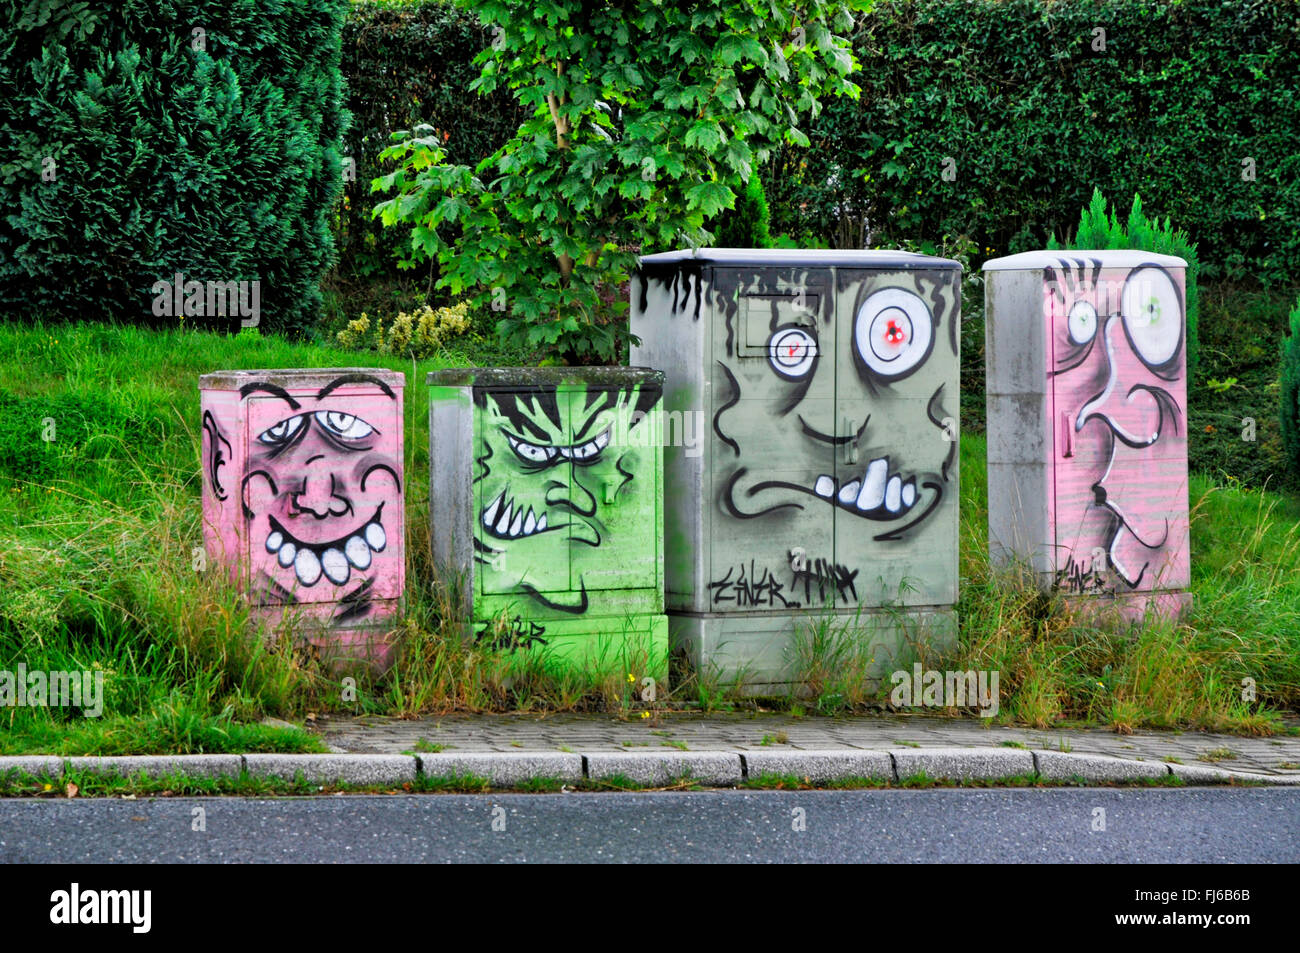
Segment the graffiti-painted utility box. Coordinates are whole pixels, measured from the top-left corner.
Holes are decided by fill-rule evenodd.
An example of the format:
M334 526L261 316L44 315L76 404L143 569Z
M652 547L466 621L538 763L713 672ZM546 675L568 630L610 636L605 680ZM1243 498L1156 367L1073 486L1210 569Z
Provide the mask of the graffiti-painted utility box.
M1117 601L1124 617L1138 615L1148 607L1176 614L1188 605L1189 561L1185 349L1185 260L1134 250L1028 252L986 262L986 319L989 537L991 554L999 561L1017 558L1032 568L1044 589Z
M320 647L332 662L360 661L383 666L391 660L385 627L395 612L404 585L403 420L404 374L380 369L330 368L303 370L220 371L200 377L203 487L203 528L207 556L248 593L259 614L278 629L287 624Z
M715 249L646 255L632 286L631 330L642 339L631 359L665 370L666 598L673 642L696 666L760 692L798 682L806 668L800 660L816 627L846 634L875 651L877 675L914 639L942 649L955 641L954 603L957 597L959 265L953 261L903 252Z
M473 368L430 372L431 539L435 565L442 578L452 584L475 639L493 645L538 653L560 665L614 671L662 680L667 677L668 640L662 590L663 489L659 407L664 375L648 369L615 367L556 368Z

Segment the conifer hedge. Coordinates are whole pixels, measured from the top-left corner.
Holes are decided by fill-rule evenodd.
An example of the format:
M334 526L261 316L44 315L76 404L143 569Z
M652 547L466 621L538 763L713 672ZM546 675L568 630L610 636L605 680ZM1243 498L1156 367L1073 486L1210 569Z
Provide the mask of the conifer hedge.
M159 281L258 282L261 328L292 331L308 328L320 311L319 279L334 259L330 220L341 186L340 142L346 123L339 43L348 0L84 0L0 0L0 297L0 312L7 317L113 318L137 324L181 321L180 315L156 315ZM238 327L239 320L208 315L185 318Z

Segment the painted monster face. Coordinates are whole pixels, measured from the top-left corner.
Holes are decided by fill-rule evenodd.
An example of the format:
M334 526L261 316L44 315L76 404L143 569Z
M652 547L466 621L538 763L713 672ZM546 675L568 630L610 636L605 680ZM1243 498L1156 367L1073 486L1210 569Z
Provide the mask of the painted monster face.
M1073 558L1086 562L1091 552L1103 550L1108 565L1132 589L1162 573L1166 559L1186 550L1180 543L1186 528L1178 495L1186 493L1185 464L1186 445L1183 372L1184 297L1180 282L1158 265L1144 265L1131 269L1103 269L1095 262L1066 262L1045 272L1046 311L1052 332L1057 443L1057 535L1073 540Z
M951 361L956 360L954 285L928 273L896 272L844 283L835 302L827 287L807 286L797 276L766 282L765 294L743 286L737 292L732 319L736 326L720 363L721 405L712 422L725 460L729 446L736 464L721 490L721 504L733 517L748 518L788 508L825 505L862 520L862 529L877 539L897 539L926 519L942 501L955 453L955 424L943 422L956 406L945 408L943 380L949 375L926 369L937 347L952 348Z
M619 532L620 508L635 491L634 480L654 482L653 472L646 474L640 454L653 452L644 438L651 427L645 416L659 396L657 389L561 385L475 392L482 435L473 478L476 486L475 555L486 592L521 594L550 610L576 615L588 611L593 574L584 569L596 560L608 567L636 557L631 548L645 541ZM653 487L642 488L653 498Z
M400 451L395 426L394 392L376 379L342 376L312 396L292 396L272 383L254 383L243 387L243 396L257 395L249 401L247 464L241 487L254 579L281 602L341 601L355 610L370 596L376 562L401 531ZM376 384L383 393L337 393L348 383Z

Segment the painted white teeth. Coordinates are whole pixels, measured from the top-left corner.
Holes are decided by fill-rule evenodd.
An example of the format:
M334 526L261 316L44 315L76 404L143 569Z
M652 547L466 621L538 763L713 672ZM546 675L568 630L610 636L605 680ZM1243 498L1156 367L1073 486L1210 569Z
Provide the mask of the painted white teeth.
M833 495L835 488L834 480L829 475L820 475L817 480L814 487L815 494L825 498L829 498Z
M876 458L870 462L867 468L861 490L856 499L857 508L864 511L874 509L880 506L885 496L888 463L885 458Z
M611 438L609 430L601 433L594 441L593 441L597 449L602 449L609 444Z
M299 550L294 560L295 571L298 579L303 585L312 586L320 577L322 568L320 561L311 550L305 548Z
M897 475L895 475L889 480L885 494L885 506L888 511L895 512L899 510L901 499L901 478Z
M280 565L286 568L294 562L296 554L296 546L291 542L285 542L279 549L277 558Z
M489 527L493 526L500 505L503 499L505 490L503 490L484 512L483 521L484 525Z
M840 490L838 496L841 503L847 504L851 504L857 496L860 485L859 481L853 480L843 486Z
M903 486L901 495L904 506L911 507L915 501L916 493L915 480L911 479Z
M503 538L523 538L547 529L547 519L545 515L538 516L532 507L525 509L513 500L505 497L505 490L482 512L483 524L497 536Z
M347 540L344 549L344 553L348 561L357 569L364 570L368 568L371 562L371 551L369 546L361 536L355 535Z
M266 538L265 546L268 552L275 553L280 549L284 542L282 533L274 531Z
M373 522L368 524L365 530L365 538L371 549L378 553L386 547L386 534L382 526L377 522Z
M335 585L342 585L347 582L351 571L347 560L343 552L335 548L325 550L321 558L321 564L325 574Z

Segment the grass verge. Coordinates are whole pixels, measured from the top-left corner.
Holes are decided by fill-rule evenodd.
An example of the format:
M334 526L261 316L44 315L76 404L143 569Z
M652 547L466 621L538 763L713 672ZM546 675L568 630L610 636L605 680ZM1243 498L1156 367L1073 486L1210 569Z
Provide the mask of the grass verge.
M855 633L815 629L798 663L813 696L754 700L716 676L674 665L672 685L646 704L631 689L649 662L631 657L577 672L536 654L514 655L461 639L445 590L433 581L427 520L428 466L425 372L438 367L501 360L497 353L465 347L419 362L246 333L230 335L90 325L0 326L0 670L95 671L104 674L104 715L91 719L76 710L0 706L0 752L74 755L321 750L311 734L260 723L268 715L300 720L315 712L408 715L451 712L605 712L646 720L663 710L690 707L706 711L775 706L827 714L867 710L887 700L866 678L876 660L856 647ZM238 595L201 560L197 377L220 368L344 366L360 363L407 373L408 590L396 633L405 656L391 677L378 680L359 672L355 701L309 647L256 629ZM1181 624L1153 624L1131 632L1101 630L988 563L986 541L985 443L979 436L962 435L960 650L948 660L916 651L928 667L998 671L1002 693L998 721L1035 726L1192 727L1242 733L1275 733L1283 713L1300 711L1300 499L1192 477L1192 614Z

